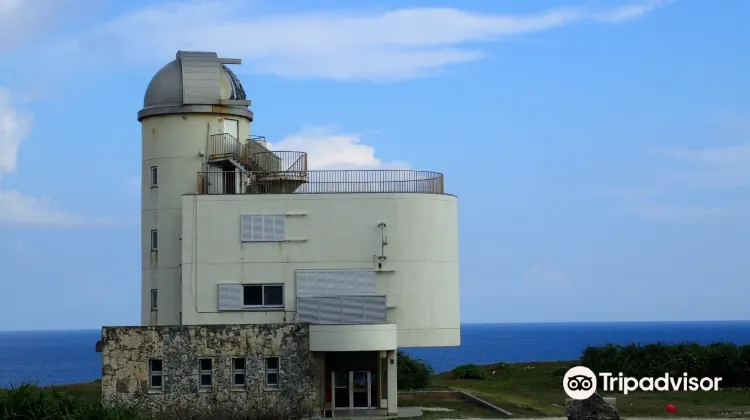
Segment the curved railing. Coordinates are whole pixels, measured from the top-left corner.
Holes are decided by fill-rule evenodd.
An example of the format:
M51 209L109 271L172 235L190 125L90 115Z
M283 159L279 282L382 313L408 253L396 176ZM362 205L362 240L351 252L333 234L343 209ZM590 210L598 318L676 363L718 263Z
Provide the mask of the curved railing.
M198 174L198 193L203 194L324 194L361 193L407 193L444 194L444 176L439 172L407 170L327 170L293 171L235 173L231 172L202 172Z

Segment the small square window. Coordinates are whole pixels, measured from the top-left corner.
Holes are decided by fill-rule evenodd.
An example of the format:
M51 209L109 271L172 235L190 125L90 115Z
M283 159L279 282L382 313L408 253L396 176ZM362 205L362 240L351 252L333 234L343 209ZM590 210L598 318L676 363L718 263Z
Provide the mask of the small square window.
M156 289L151 289L150 295L151 301L151 310L154 311L158 310L158 290Z
M243 358L234 358L232 361L232 386L237 388L244 387L246 382L246 360Z
M212 375L210 374L201 374L200 377L200 386L203 388L211 388L212 384Z
M243 293L242 302L244 307L269 307L278 308L284 306L283 291L283 285L243 285Z
M269 370L278 370L279 368L279 358L277 357L268 357L270 358L266 358L266 369Z
M162 388L163 384L162 383L162 376L160 375L152 375L151 380L151 388L157 389Z
M249 285L244 287L243 292L243 306L263 306L263 285Z
M278 380L278 373L271 373L270 371L267 375L267 382L266 384L268 388L278 388L279 385Z
M267 389L275 389L279 388L279 382L280 357L266 357L265 360L265 385Z
M162 360L158 359L150 359L149 362L149 385L151 389L163 389L163 364Z
M212 365L213 360L209 358L203 358L199 360L199 388L211 388L212 386L213 367Z
M237 387L241 387L245 385L245 374L243 373L235 373L233 376L233 386Z
M151 230L151 250L154 251L158 251L158 230L154 229L155 230Z
M152 166L150 171L151 177L151 187L156 187L158 184L158 170L157 166Z
M265 285L263 292L263 302L264 306L283 306L283 285Z

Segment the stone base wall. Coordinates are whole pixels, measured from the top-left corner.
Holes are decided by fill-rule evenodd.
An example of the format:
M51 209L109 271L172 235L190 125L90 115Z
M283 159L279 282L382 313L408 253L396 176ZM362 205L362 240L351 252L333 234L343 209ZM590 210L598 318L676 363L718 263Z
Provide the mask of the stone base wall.
M309 333L307 325L295 324L266 324L262 325L219 325L128 327L103 327L102 332L102 397L105 402L141 406L155 411L176 410L246 413L258 417L290 417L318 415L322 407L323 357L309 351ZM265 357L280 357L278 389L266 389ZM239 389L232 386L232 358L246 358L246 385ZM212 358L212 387L206 390L199 387L199 358ZM150 385L149 362L152 358L162 360L163 387L154 390Z

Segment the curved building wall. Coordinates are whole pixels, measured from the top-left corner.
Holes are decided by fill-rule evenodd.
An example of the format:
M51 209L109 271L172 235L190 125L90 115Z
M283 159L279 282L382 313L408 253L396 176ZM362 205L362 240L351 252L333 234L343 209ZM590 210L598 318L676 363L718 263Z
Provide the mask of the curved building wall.
M143 118L142 123L142 294L141 325L169 325L180 324L181 298L180 276L181 250L181 195L197 192L197 172L204 171L206 158L200 154L207 150L208 135L218 133L224 125L222 114L169 114ZM239 139L249 138L249 120L236 116L226 116L230 119L239 120ZM157 252L151 249L151 230L158 230ZM151 311L151 289L157 289L157 310ZM151 170L154 165L157 169L157 183L152 187Z
M334 270L339 269L376 270L377 293L387 295L386 323L398 325L398 347L456 346L460 343L458 226L456 197L448 195L397 193L371 193L367 194L322 194L194 195L184 196L182 203L182 298L183 324L230 324L295 322L296 303L295 270L304 269ZM284 307L279 309L219 311L218 285L234 283L284 283ZM270 215L285 215L285 242L241 242L241 214ZM381 222L386 224L387 244L384 248L385 260L379 260L382 239Z

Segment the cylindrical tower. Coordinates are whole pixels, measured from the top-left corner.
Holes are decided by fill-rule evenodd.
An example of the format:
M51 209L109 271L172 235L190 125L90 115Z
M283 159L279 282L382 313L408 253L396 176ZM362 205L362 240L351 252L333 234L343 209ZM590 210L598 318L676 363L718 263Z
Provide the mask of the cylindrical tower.
M242 64L239 59L222 59L212 52L192 52L178 51L176 59L163 67L152 79L145 94L143 109L137 113L142 126L142 298L141 325L181 325L181 278L182 246L181 195L195 193L206 185L205 173L219 172L218 180L232 179L225 172L243 172L242 156L249 138L249 126L253 119L245 92L237 77L227 68L226 64ZM212 188L241 188L240 184L230 186L223 183Z

